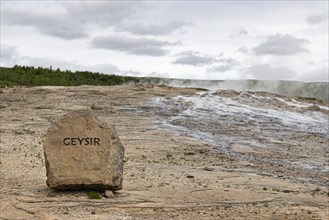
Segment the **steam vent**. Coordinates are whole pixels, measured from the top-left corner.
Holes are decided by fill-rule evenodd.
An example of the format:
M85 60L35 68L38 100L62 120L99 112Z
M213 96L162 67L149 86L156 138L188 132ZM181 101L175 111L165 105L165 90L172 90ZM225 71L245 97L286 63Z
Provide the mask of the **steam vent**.
M44 148L47 178L47 185L51 188L57 190L62 190L73 189L78 190L83 189L106 190L110 190L114 191L122 189L124 148L120 139L116 133L114 126L110 127L95 120L90 110L77 110L66 114L53 124L48 130L46 138L43 146Z

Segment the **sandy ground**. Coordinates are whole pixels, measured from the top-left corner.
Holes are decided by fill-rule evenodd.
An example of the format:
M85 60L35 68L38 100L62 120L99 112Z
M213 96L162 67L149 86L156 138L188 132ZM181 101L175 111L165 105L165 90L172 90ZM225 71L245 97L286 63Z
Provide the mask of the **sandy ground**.
M288 168L285 163L277 165L249 158L269 158L278 155L285 160L291 161L295 153L301 162L309 160L319 163L319 167L328 165L325 160L315 161L316 157L328 159L328 136L318 134L289 136L288 141L282 140L273 135L269 148L257 147L265 144L272 131L246 133L239 124L233 130L226 127L225 136L231 135L230 152L218 151L218 145L206 140L201 140L193 136L167 126L161 126L161 122L174 112L159 112L154 106L154 99L173 100L170 104L177 105L177 96L192 97L203 91L197 89L177 88L149 85L126 85L124 86L102 87L83 86L72 87L1 88L0 93L0 145L1 149L0 178L1 192L0 197L1 219L329 219L328 171L322 169L314 171L301 167ZM115 124L118 133L126 149L125 157L123 190L115 192L115 198L89 199L84 191L55 192L47 187L42 144L48 127L60 116L74 109L91 109L99 119L110 124ZM254 146L251 142L235 141L234 136L238 134L262 139L262 133L265 137ZM217 94L234 99L231 93ZM302 100L312 106L316 100ZM194 128L193 123L188 125L184 124L186 128ZM185 123L175 120L177 126ZM257 104L249 101L248 105L252 106ZM253 99L244 96L244 101ZM325 111L317 113L327 115ZM269 123L262 120L258 123ZM292 108L287 110L296 111Z

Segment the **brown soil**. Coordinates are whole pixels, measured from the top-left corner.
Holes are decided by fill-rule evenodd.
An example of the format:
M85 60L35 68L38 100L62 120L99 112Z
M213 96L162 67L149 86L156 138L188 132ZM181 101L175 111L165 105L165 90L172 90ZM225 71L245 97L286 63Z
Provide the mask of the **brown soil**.
M0 93L0 141L1 153L0 169L1 173L0 180L1 191L0 195L1 219L329 219L328 206L328 189L323 183L328 182L328 177L322 174L312 174L301 170L293 171L285 167L268 167L214 150L216 146L187 136L170 129L156 126L162 116L147 108L143 108L145 102L155 97L170 98L179 95L190 96L201 90L149 85L127 85L123 86L103 87L82 86L70 87L1 88ZM47 187L43 152L42 146L48 126L60 116L75 109L91 109L99 119L110 124L115 124L118 133L126 149L126 161L124 165L124 177L123 190L116 192L113 198L89 199L84 191L55 192ZM308 147L316 146L320 154L324 155L323 150L329 141L313 136L303 140L294 140L294 143L306 143L301 150L306 152ZM271 154L260 149L241 146L233 143L232 150L241 154ZM319 181L296 181L298 176L312 178ZM281 148L280 154L285 155ZM263 172L266 168L270 172Z

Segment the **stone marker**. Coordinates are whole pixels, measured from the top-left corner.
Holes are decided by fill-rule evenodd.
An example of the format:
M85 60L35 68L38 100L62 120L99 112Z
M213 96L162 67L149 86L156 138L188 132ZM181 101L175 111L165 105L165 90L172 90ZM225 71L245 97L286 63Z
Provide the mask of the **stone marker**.
M77 189L111 190L114 191L122 189L123 170L124 148L115 130L114 126L110 127L95 120L92 114L89 110L77 110L66 114L52 125L48 130L44 144L44 148L47 176L47 184L50 188L58 190Z

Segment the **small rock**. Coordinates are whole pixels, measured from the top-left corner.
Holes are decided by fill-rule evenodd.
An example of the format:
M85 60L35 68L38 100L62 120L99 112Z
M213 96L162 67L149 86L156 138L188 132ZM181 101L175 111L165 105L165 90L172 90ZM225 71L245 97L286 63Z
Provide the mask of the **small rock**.
M105 193L105 197L108 198L114 198L114 195L112 191L108 190L106 190Z
M57 195L53 192L49 192L48 195L48 197L55 197Z
M204 169L202 170L209 171L213 171L215 169L211 167L204 167Z
M184 153L184 155L195 155L195 153L193 152L188 152Z
M305 110L312 111L319 111L322 109L320 107L316 105L311 105L313 106L310 106L306 108L304 108Z
M94 215L97 213L94 211L92 211L91 214Z

